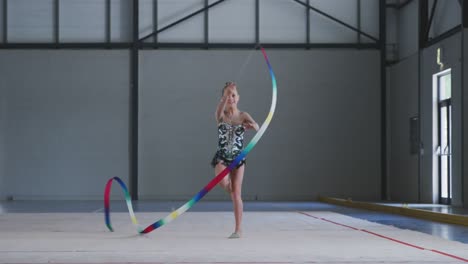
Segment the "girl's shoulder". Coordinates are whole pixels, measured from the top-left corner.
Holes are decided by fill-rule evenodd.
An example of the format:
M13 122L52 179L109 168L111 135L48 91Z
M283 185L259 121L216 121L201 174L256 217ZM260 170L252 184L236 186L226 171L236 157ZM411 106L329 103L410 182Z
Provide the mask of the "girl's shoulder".
M247 112L239 110L239 116L243 116L242 117L244 116L248 116L249 114Z
M239 116L241 119L245 119L248 115L248 113L243 111L239 110Z
M239 116L243 118L250 118L250 114L249 113L244 111L240 111Z

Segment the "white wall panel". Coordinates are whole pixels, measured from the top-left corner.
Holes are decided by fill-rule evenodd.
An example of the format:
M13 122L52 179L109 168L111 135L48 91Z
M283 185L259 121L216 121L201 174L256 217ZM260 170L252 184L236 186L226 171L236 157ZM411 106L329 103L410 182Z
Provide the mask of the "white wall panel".
M0 55L0 70L5 92L0 101L5 97L8 103L5 107L2 103L1 110L6 111L5 144L6 153L5 164L6 175L4 191L16 199L102 199L102 192L106 180L117 175L128 183L129 137L129 51L39 50L1 50ZM115 197L122 197L117 191Z
M317 194L358 199L380 199L380 96L379 51L371 50L267 50L278 81L278 102L276 114L267 132L247 158L243 195L246 200L305 200L316 199ZM236 79L240 95L239 108L251 114L260 125L265 120L271 101L271 82L261 52L257 50L144 50L141 54L140 108L139 189L141 199L185 199L191 197L205 185L214 175L210 162L216 150L217 131L214 111L224 83L235 78L241 67L245 67L243 75ZM216 187L205 199L228 199L227 195ZM249 130L246 134L246 144L255 133Z
M270 0L268 1L260 1L260 42L275 43L306 43L306 7L292 1L274 0Z
M130 42L132 39L132 2L127 0L111 0L111 41L116 42Z
M161 42L204 42L204 18L203 14L200 14L171 28L159 34L158 40ZM204 0L158 0L158 10L160 11L158 17L158 28L162 28L178 20L183 17L192 13L204 7Z
M106 0L60 0L59 38L60 42L104 42L106 38ZM11 0L8 5L8 29L10 41L35 43L40 42L54 43L54 0ZM209 10L208 38L210 43L251 43L255 41L256 25L255 0L224 1ZM260 0L260 41L274 43L306 43L306 7L293 1L285 0ZM356 43L358 38L356 32L320 15L310 10L310 34L312 43ZM132 20L132 0L110 0L111 42L131 42ZM199 43L204 42L205 26L204 14L201 13L161 33L158 37L158 42L186 42ZM158 29L162 28L204 7L205 0L158 0ZM311 0L310 5L358 29L358 0ZM377 0L361 0L361 31L378 38L378 29L379 5ZM154 32L153 12L154 8L154 0L141 0L139 8L139 33L141 38ZM362 35L361 42L374 42ZM209 5L217 0L208 0Z
M329 42L334 43L352 43L357 41L357 32L350 29L311 10L310 19L311 42L325 43ZM311 0L310 5L356 28L357 28L357 5L356 1L328 0L329 1Z
M8 42L53 42L53 30L54 26L53 15L54 13L53 0L16 0L12 1L8 1Z
M237 0L235 1L227 1L209 10L209 41L213 43L255 43L255 1L249 0ZM216 2L211 0L210 3Z
M105 0L60 0L60 42L104 42L106 34L105 32L106 28L105 13Z

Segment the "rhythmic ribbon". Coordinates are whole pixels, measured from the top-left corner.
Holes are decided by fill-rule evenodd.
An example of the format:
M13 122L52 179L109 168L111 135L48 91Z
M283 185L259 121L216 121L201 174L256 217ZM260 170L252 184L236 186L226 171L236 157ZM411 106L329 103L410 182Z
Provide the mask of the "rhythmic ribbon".
M131 200L128 190L124 182L118 177L114 177L109 179L105 187L104 199L105 213L105 221L106 225L110 231L113 231L110 219L110 203L109 199L113 180L116 180L120 185L122 187L129 212L132 222L138 228L138 233L143 234L149 233L162 226L170 222L192 207L196 203L200 200L220 182L225 176L231 172L252 149L257 143L264 133L269 125L271 121L275 111L277 99L277 86L276 79L265 50L261 46L261 51L268 67L272 82L272 100L269 113L259 130L245 148L230 165L223 170L192 198L179 208L175 210L165 217L155 222L142 230L139 226L135 215L133 211Z

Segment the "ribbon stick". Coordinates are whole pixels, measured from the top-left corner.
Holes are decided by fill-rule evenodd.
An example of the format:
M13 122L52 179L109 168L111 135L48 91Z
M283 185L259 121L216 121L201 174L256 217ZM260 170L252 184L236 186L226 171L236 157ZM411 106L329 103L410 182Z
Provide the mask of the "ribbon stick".
M132 222L138 228L138 233L143 234L149 233L162 226L172 221L192 207L196 203L200 200L220 182L225 176L231 172L252 149L257 143L265 132L271 121L275 111L277 99L277 86L276 79L265 50L261 46L261 51L268 67L272 83L272 100L270 110L267 117L260 128L250 142L231 164L222 171L214 178L209 183L187 202L177 209L175 210L165 217L157 221L143 229L140 229L132 207L131 199L125 184L120 178L116 177L109 179L105 187L104 199L105 213L105 221L106 225L110 231L113 231L110 219L110 204L109 199L112 182L115 180L120 184L124 192L127 205Z

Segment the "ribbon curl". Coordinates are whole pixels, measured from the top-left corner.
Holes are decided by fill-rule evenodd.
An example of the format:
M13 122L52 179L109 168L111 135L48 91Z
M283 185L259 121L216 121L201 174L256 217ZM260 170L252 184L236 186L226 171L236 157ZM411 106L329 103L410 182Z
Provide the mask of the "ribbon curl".
M104 197L105 217L105 223L109 230L113 231L110 218L110 202L109 200L112 183L114 180L119 183L123 190L131 219L133 224L137 227L138 233L143 234L147 234L164 225L172 221L192 207L196 203L200 200L220 182L225 176L231 172L252 149L257 143L265 132L271 121L275 111L277 99L277 85L275 75L271 66L265 50L261 46L261 51L268 67L272 82L272 100L270 109L267 117L258 131L249 143L231 164L222 171L214 178L202 189L186 203L166 216L143 229L140 228L132 207L131 199L125 184L119 177L114 177L109 179L105 187Z

